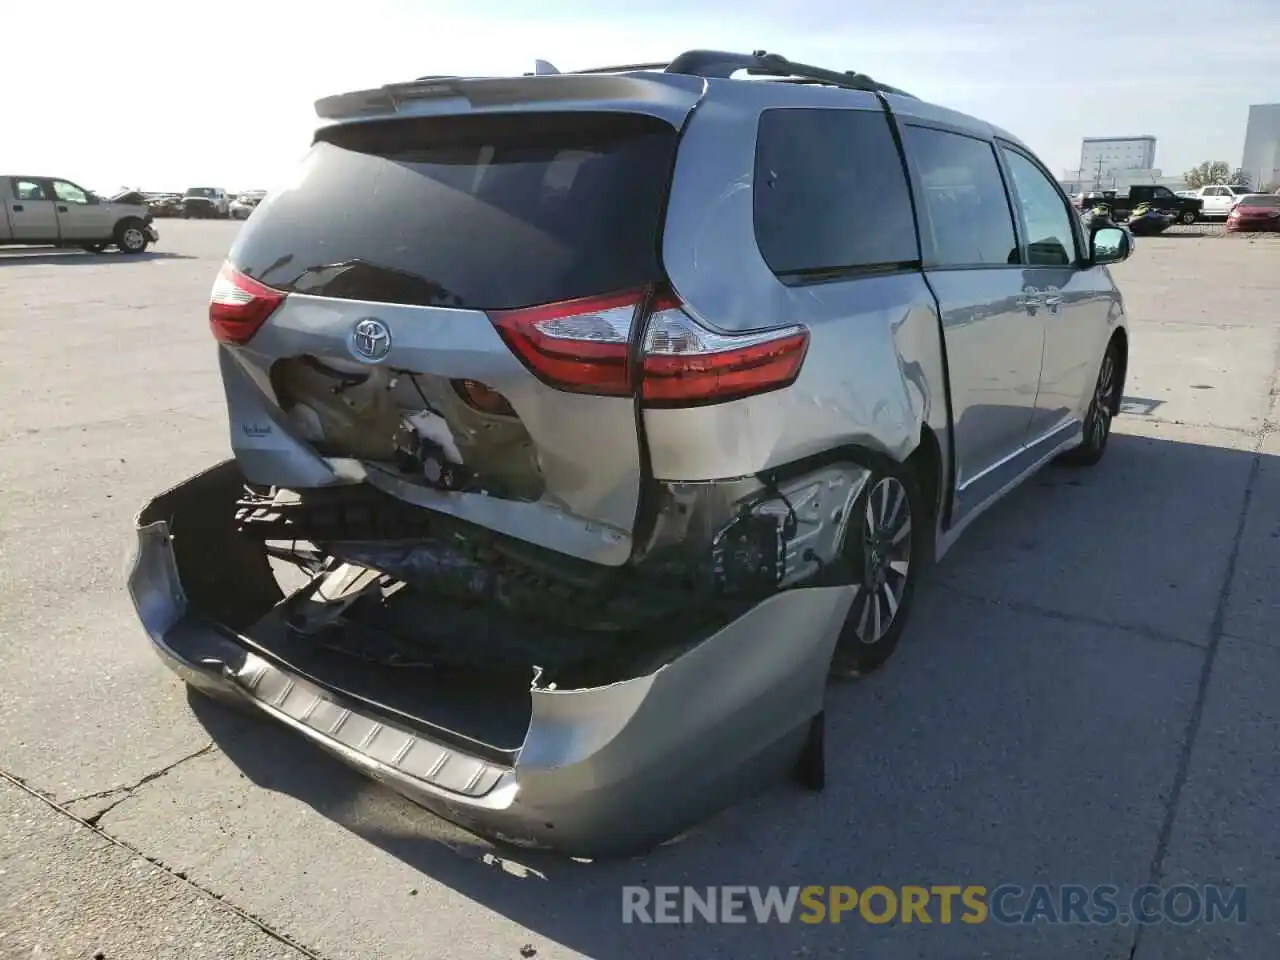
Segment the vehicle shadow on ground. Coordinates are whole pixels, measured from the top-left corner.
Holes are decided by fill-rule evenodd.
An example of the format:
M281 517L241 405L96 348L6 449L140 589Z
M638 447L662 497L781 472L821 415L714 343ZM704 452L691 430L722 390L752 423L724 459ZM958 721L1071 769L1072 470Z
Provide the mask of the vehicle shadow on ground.
M535 950L544 938L590 956L790 957L853 954L881 957L962 956L1127 956L1134 931L1122 926L872 925L847 916L845 924L623 925L623 886L881 884L1113 883L1131 889L1148 882L1220 593L1255 456L1252 452L1116 434L1104 463L1091 471L1050 466L977 524L922 585L908 636L890 666L856 684L831 686L827 706L827 787L818 795L782 783L699 826L681 841L632 860L585 863L493 846L460 834L442 841L440 820L357 775L285 729L191 694L192 710L231 762L257 786L290 795L425 876L528 928Z
M132 263L159 260L191 260L199 258L191 255L167 251L149 251L139 254L130 255L112 251L96 254L87 251L50 249L31 253L20 252L16 253L0 251L0 267L9 266L25 266L51 264L64 266L104 265L114 263Z

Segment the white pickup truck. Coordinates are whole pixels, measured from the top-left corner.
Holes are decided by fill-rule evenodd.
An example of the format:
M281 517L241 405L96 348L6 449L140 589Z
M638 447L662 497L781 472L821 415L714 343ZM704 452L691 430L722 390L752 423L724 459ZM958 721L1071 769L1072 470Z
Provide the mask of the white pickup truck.
M1201 215L1205 218L1226 218L1230 213L1231 209L1240 198L1253 192L1249 187L1234 185L1210 185L1189 192L1190 196L1200 198L1203 202Z
M0 244L80 247L93 252L100 252L113 245L128 254L140 254L159 239L149 211L144 203L121 203L105 200L68 180L48 177L19 175L0 176Z

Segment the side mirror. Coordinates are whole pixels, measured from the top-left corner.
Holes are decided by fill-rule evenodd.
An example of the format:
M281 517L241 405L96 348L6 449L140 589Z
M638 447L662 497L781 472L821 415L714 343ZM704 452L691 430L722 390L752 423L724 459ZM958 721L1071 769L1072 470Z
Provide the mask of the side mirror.
M96 194L92 193L87 193L86 198L86 202L91 205L96 205L100 203L100 198Z
M1098 228L1090 234L1090 253L1092 262L1096 265L1115 263L1126 260L1132 252L1132 241L1128 231L1117 227L1110 226Z

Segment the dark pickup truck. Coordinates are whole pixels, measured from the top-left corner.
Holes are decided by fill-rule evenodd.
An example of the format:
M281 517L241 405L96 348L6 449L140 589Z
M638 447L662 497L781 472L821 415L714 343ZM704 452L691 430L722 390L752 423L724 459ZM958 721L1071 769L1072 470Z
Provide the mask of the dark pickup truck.
M1114 219L1122 221L1127 218L1130 212L1141 203L1148 203L1156 210L1174 217L1176 222L1186 225L1193 224L1202 218L1203 201L1199 198L1181 197L1166 187L1150 185L1134 185L1122 194L1112 191L1092 192L1081 195L1079 203L1081 209L1089 209L1100 203L1110 206Z

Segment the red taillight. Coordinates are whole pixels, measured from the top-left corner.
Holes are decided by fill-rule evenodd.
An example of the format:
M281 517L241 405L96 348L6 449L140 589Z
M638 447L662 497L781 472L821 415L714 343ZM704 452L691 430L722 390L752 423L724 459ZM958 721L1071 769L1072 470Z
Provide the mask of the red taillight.
M596 297L515 310L491 312L491 319L508 345L541 380L560 390L598 395L626 395L632 392L628 358L630 326L640 298L639 292L612 296Z
M800 326L747 334L724 334L710 330L690 317L670 293L657 297L645 319L639 391L645 406L668 407L727 401L787 386L797 378L808 347L808 331ZM631 327L641 295L634 292L491 314L493 322L510 347L541 380L559 389L589 394L622 396L636 393L628 358Z
M285 299L287 294L269 287L238 271L227 262L222 268L212 288L209 305L209 321L214 336L219 342L236 345L247 343Z
M809 335L805 328L797 326L748 334L724 334L711 331L692 319L674 298L662 298L655 304L645 328L642 395L645 406L678 406L731 400L787 386L796 380L806 355Z

